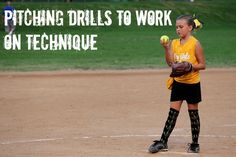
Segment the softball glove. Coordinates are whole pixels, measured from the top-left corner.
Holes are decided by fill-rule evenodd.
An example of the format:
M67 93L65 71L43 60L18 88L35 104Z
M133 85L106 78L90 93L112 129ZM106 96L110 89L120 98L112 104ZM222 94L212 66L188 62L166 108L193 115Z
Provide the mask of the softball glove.
M170 75L170 77L179 77L184 75L192 71L193 68L191 63L184 61L182 62L177 62L172 64L172 71Z

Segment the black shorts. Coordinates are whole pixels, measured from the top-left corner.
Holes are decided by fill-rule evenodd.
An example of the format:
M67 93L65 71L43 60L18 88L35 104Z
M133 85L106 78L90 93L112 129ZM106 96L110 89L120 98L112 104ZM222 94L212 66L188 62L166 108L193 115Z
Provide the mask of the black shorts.
M200 82L195 84L187 84L178 82L174 80L172 88L170 101L173 102L173 101L177 101L186 100L188 104L195 104L201 102L201 89Z

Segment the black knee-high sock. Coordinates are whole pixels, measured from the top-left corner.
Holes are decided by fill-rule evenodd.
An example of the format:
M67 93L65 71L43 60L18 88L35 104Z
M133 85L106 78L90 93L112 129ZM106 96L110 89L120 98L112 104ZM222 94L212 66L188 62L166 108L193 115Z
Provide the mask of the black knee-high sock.
M175 126L176 122L179 112L179 111L172 108L170 108L169 115L165 124L165 126L163 130L162 137L161 135L161 140L163 143L167 143L169 137L171 133Z
M189 114L191 122L191 126L192 138L192 142L196 144L198 144L198 140L200 131L200 120L198 112L198 110L189 110Z

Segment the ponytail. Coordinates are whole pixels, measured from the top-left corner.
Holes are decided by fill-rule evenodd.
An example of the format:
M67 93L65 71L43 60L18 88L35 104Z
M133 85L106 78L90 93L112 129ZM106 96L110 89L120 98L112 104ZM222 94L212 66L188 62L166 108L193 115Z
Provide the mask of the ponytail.
M188 25L192 26L192 31L195 30L197 30L203 27L203 22L198 19L195 15L195 13L192 17L192 15L182 15L176 18L178 19L175 20L184 19L186 20Z
M203 22L198 19L195 15L195 13L192 18L193 18L194 26L194 30L197 30L202 28L203 26Z

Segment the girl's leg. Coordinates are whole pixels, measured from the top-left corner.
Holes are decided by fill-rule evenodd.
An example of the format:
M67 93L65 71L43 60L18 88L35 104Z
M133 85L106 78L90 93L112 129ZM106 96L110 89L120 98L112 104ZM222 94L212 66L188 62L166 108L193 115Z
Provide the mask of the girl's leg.
M178 115L183 101L174 101L176 102L171 102L170 107L169 114L164 127L162 135L160 141L161 141L166 144L168 141L168 139L175 126Z
M180 111L181 106L183 102L184 101L175 101L170 103L170 108L172 108L178 111Z
M191 125L192 139L192 143L191 143L188 151L190 152L197 153L199 152L199 146L198 141L200 130L200 120L198 112L198 104L188 104L189 118L190 116Z
M162 135L160 141L154 141L154 142L149 148L149 152L154 153L158 152L159 151L164 151L168 150L168 146L167 145L168 139L175 126L176 122L179 112L180 109L183 101L174 101L176 102L171 102L170 107L169 114L164 127Z
M200 120L198 112L198 104L188 104L188 107L189 115L191 123L192 139L192 143L198 144L198 140L200 131Z

